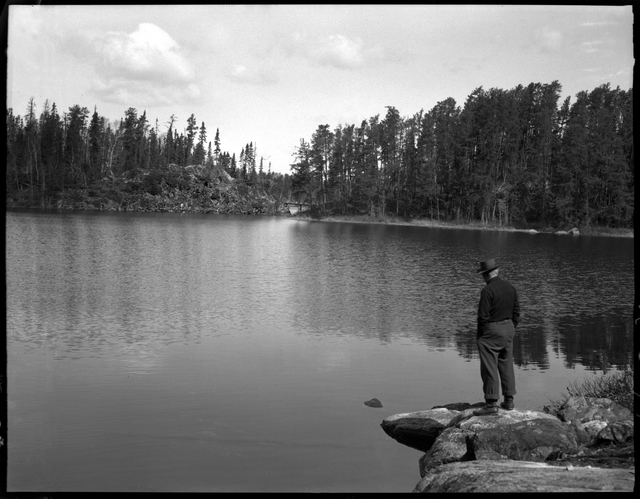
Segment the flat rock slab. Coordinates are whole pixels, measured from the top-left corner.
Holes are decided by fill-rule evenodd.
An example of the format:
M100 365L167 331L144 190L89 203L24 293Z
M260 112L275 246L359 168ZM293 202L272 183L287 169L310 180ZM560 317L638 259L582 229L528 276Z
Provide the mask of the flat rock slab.
M469 409L461 412L451 419L447 427L454 427L466 430L474 431L483 429L496 428L525 421L541 419L551 420L557 422L558 418L552 415L538 411L525 411L513 410L509 411L501 409L495 415L473 416L473 409Z
M398 420L413 419L425 419L423 420L431 419L436 421L445 426L457 415L461 414L461 411L454 410L442 407L443 408L435 408L431 409L398 414L387 417L383 422L383 425L393 423L397 424Z
M440 493L456 493L479 492L493 493L500 492L630 492L634 490L635 476L632 470L583 467L559 467L537 462L505 460L501 461L470 461L445 464L432 470L418 483L413 492Z

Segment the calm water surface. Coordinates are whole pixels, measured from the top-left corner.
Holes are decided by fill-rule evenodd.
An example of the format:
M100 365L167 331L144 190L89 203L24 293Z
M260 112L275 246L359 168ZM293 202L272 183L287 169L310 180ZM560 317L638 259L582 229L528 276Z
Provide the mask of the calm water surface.
M341 492L410 491L419 480L418 453L389 439L378 426L385 416L459 401L476 402L483 399L475 343L475 314L482 281L475 273L477 260L494 256L502 266L501 275L519 289L524 313L515 344L518 409L540 409L572 381L629 365L632 353L633 239L296 221L292 219L237 216L95 212L45 212L9 210L6 215L8 466L7 489L11 491L329 491ZM376 396L384 408L368 408L363 402Z

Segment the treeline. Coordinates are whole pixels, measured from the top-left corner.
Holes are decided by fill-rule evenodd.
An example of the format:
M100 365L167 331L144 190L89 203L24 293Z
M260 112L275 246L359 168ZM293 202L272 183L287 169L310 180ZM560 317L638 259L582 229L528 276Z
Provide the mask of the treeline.
M46 201L67 189L86 187L105 178L125 175L134 176L144 171L149 172L165 171L171 166L203 165L211 169L220 169L249 187L262 187L267 190L287 191L289 176L271 171L270 163L265 167L263 157L257 162L255 145L251 142L244 146L237 160L235 153L223 152L220 147L220 132L216 130L214 142L208 141L208 134L204 121L199 127L193 114L188 118L186 128L179 134L176 125L176 118L172 115L166 125L166 131L161 131L157 119L154 126L150 126L145 111L140 116L135 108L129 108L120 122L111 122L95 110L91 116L88 108L75 105L60 116L55 103L45 102L42 111L38 116L34 99L30 98L25 116L14 115L12 108L7 109L6 193L27 192L33 203L50 204Z
M601 226L629 228L633 226L634 202L633 93L606 84L577 94L572 104L569 97L558 107L562 85L556 81L549 84L533 83L508 90L477 88L467 99L461 110L452 97L438 103L428 112L421 111L409 117L401 117L397 109L389 105L383 120L377 115L357 125L340 125L331 132L329 125L319 125L309 141L301 139L292 166L292 192L300 202L344 212L356 210L365 211L374 216L393 214L400 216L502 224Z

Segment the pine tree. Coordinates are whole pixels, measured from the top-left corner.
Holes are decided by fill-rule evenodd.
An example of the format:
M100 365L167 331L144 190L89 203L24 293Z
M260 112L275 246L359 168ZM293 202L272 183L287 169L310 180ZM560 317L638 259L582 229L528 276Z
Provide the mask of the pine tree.
M39 186L40 180L40 175L39 166L41 162L40 155L39 124L36 115L36 106L34 98L30 97L27 107L27 112L25 119L24 135L26 143L26 166L28 174L32 202L34 194L34 188Z
M216 165L219 163L221 151L220 148L220 139L219 130L217 127L214 142L215 147L214 150L214 156L213 158Z
M150 166L149 159L149 149L147 137L148 123L146 116L146 109L138 120L135 130L135 144L136 148L135 163L135 168L138 169L149 170Z
M193 162L198 165L204 164L205 160L205 146L207 134L205 124L203 121L199 131L199 138L193 154Z
M295 161L291 165L292 176L291 183L291 192L298 202L305 203L314 204L311 167L311 151L310 144L301 139L300 144L295 153Z
M138 123L137 110L134 108L128 108L125 112L125 117L121 124L123 154L121 166L119 170L123 172L129 171L137 167L137 147L138 143L137 138L137 130Z
M240 178L238 171L235 153L233 153L232 157L231 157L229 169L229 174L234 178Z
M63 138L63 125L55 103L52 104L50 110L46 100L44 110L41 116L41 131L40 144L43 168L46 173L46 185L44 189L54 189L58 184L56 176L59 169L62 168L63 150L64 145Z
M169 126L166 134L164 151L165 163L167 165L174 163L176 160L175 152L174 135L173 125L177 118L172 114L169 119Z
M76 105L69 108L69 112L65 117L66 135L64 153L66 163L69 169L69 179L72 184L83 182L86 186L86 179L83 171L85 163L85 148L84 137L86 129L86 120L89 112L87 108ZM63 170L62 175L62 180L63 186L66 177Z
M256 159L255 158L256 153L252 142L247 145L245 152L245 160L247 164L248 176L248 180L250 185L255 185L257 181Z
M212 166L213 165L213 161L212 144L209 140L207 154L206 159L206 163L208 166Z
M102 140L104 132L104 120L97 114L97 108L94 107L94 111L89 128L89 169L91 179L103 177L104 171L104 166L102 160Z
M197 125L196 120L194 114L191 115L187 121L186 138L184 150L184 154L183 165L189 165L192 161L194 141L197 133Z
M319 126L312 136L310 148L311 156L311 168L313 177L317 178L317 183L323 207L325 207L327 202L327 195L329 168L332 150L333 140L333 134L330 130L328 124L324 124Z

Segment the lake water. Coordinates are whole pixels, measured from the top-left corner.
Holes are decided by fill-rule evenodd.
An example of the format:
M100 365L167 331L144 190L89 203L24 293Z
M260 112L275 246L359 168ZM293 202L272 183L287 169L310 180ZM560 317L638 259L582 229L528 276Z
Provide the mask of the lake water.
M501 266L501 276L518 288L523 312L515 343L517 409L540 409L575 380L626 367L632 359L633 239L300 221L289 218L211 215L7 210L6 217L8 491L249 491L410 492L419 480L418 463L421 454L388 438L379 426L384 417L454 402L477 402L483 400L474 332L477 304L483 281L475 272L478 260L494 256ZM383 409L363 405L374 396L382 402Z

